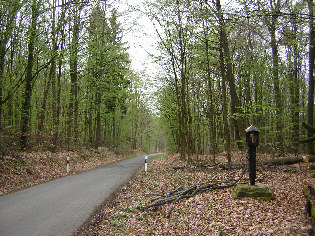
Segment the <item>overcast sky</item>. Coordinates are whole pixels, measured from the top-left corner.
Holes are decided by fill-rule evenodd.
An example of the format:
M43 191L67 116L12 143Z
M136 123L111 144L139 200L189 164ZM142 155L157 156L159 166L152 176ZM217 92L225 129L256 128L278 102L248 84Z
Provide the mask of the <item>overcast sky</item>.
M121 0L121 4L119 6L119 11L126 11L123 17L123 21L122 23L125 30L123 40L128 43L131 62L132 68L137 72L144 72L151 73L152 70L157 70L156 65L150 57L148 53L158 54L159 53L155 50L156 36L154 28L151 22L147 17L140 14L140 12L132 11L132 7L142 7L144 0Z
M157 36L153 25L147 16L141 15L140 12L132 10L132 7L137 8L143 9L143 7L145 0L119 0L118 7L119 11L124 12L122 17L123 19L122 23L125 30L124 39L125 42L128 42L129 50L131 61L132 68L137 72L146 72L150 75L157 73L160 68L153 60L148 54L149 53L158 57L159 53L156 49ZM230 6L235 4L230 0L221 0L223 7L228 5Z

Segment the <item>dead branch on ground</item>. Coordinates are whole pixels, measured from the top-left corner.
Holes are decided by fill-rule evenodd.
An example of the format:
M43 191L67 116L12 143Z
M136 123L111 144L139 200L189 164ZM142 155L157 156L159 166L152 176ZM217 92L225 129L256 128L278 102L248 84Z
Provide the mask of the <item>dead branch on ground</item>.
M214 180L218 177L216 176L209 181L210 182L195 185L185 188L181 186L173 189L169 192L166 194L150 194L156 196L157 196L150 201L153 202L146 207L148 209L154 207L160 206L169 203L175 203L180 201L181 199L193 197L198 193L205 191L211 191L213 190L227 188L235 186L242 178L246 170L245 168L240 176L240 177L233 181L216 181Z

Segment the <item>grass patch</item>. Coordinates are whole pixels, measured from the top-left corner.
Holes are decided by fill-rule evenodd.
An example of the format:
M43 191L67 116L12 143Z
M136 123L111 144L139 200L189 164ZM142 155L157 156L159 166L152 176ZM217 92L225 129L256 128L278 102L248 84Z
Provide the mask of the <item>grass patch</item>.
M115 215L115 217L120 218L128 218L129 216L129 214L128 213L119 211L120 212L116 212Z
M140 204L138 206L137 204L135 208L140 211L144 212L145 210L145 206L144 206Z
M137 201L143 201L147 199L143 197L136 196L135 198L134 196L134 200Z
M160 154L155 157L161 159L162 159L168 156L166 155L168 154Z

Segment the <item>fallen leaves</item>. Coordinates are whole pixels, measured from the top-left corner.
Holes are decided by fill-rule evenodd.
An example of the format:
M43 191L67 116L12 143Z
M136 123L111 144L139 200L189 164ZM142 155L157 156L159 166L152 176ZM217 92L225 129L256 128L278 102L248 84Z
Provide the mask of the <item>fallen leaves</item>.
M16 190L28 187L54 179L62 177L67 175L66 170L66 157L70 157L70 174L74 174L91 169L117 161L125 159L127 157L117 155L105 148L99 148L99 150L83 148L79 148L74 151L61 151L56 153L48 152L30 152L18 153L8 156L4 156L0 164L0 195L2 195Z
M164 235L294 235L309 235L313 221L305 212L305 199L303 195L303 188L309 184L314 184L314 180L309 172L307 163L292 165L283 172L282 167L271 167L267 169L258 168L257 177L260 183L267 185L274 194L275 200L271 201L265 201L257 199L249 199L236 200L231 197L231 189L222 189L199 193L195 197L183 200L174 204L168 204L147 210L142 207L149 205L152 193L165 194L176 187L182 186L187 187L193 184L203 183L217 175L219 181L229 177L237 176L238 170L228 170L197 168L189 168L174 170L172 166L186 166L177 156L169 156L165 158L155 158L149 163L150 171L146 172L142 170L138 171L133 178L116 192L113 198L104 205L95 215L98 220L93 223L89 222L78 231L77 235L134 235L145 235L149 234ZM168 217L169 206L174 207ZM233 153L241 160L240 153Z

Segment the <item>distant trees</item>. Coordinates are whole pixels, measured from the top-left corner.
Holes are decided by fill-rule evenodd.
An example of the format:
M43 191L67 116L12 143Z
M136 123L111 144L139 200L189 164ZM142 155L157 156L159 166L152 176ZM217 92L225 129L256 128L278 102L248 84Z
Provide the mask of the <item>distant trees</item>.
M130 60L127 51L127 46L123 41L122 35L124 30L120 22L119 14L113 3L108 0L92 2L61 0L51 0L11 1L5 0L0 3L0 143L1 154L7 148L16 147L17 143L23 151L32 148L43 148L55 151L60 147L72 148L77 145L105 146L115 149L133 143L133 147L148 151L156 150L157 134L153 128L158 124L157 119L146 106L146 102L134 86L134 80L140 80L130 69ZM139 118L137 122L130 126L130 114L136 114ZM133 103L136 95L137 103Z
M159 149L165 144L157 138L166 137L169 151L180 152L183 159L191 162L202 154L209 154L214 162L218 152L227 150L227 160L231 163L230 152L234 149L244 149L244 129L252 123L262 131L260 149L277 153L306 151L299 142L305 134L301 126L303 121L314 127L314 2L310 0L289 1L273 0L268 1L236 0L227 7L219 0L195 1L183 0L169 1L165 0L148 2L145 11L155 25L159 39L158 46L161 53L159 60L165 72L159 76L162 86L157 93L160 111L159 116L154 116L148 109L140 86L143 78L131 71L127 46L123 40L124 26L113 1L45 0L33 0L29 1L5 0L0 3L0 145L1 150L15 143L24 150L30 147L44 147L55 151L61 146L70 148L76 145L106 146L116 148L127 143L131 148ZM314 146L312 142L307 145L307 153L313 154ZM311 129L307 136L312 137Z
M34 57L35 43L36 37L37 31L36 33L37 22L39 15L39 3L37 0L33 0L31 6L31 18L30 25L28 31L28 49L27 62L25 80L25 86L22 106L21 129L21 149L24 150L27 148L27 142L29 127L29 121L30 115L31 105L32 89L33 91L32 84L34 79L33 75Z
M101 122L102 120L101 115L106 120L107 126L112 127L107 132L107 143L116 147L117 137L117 130L116 123L117 121L116 112L125 112L126 108L126 99L127 97L126 90L131 82L127 76L129 61L128 55L122 41L120 25L117 19L117 12L114 8L108 17L105 15L107 14L106 9L102 9L100 5L97 5L92 11L90 18L89 35L88 49L89 53L88 66L90 92L95 92L95 104L94 106L96 110L96 133L94 143L95 147L98 147L101 139ZM109 91L106 93L103 91Z
M175 2L161 1L148 5L147 13L156 27L160 40L160 50L163 56L160 62L167 72L161 79L165 85L161 90L159 99L161 115L169 145L169 150L181 150L182 157L188 161L193 154L211 153L215 162L215 152L227 150L227 160L231 162L230 153L231 148L244 149L244 129L252 123L262 131L260 148L265 151L276 152L298 152L303 151L299 141L302 137L301 122L307 120L312 125L314 97L312 85L313 81L314 62L312 58L313 40L312 42L314 3L310 1L236 1L228 6L222 6L220 0L204 1L193 1L179 0ZM310 147L308 153L314 152L314 147ZM309 71L309 83L305 82ZM310 32L305 30L308 23Z
M12 38L14 31L15 27L15 23L17 16L18 11L21 7L20 1L11 1L13 2L4 1L2 4L0 13L2 26L0 29L0 133L2 129L3 105L6 101L4 98L3 92L5 84L4 81L5 70L6 60L6 55L8 51L8 42L13 39ZM0 134L0 139L1 139L1 135Z

